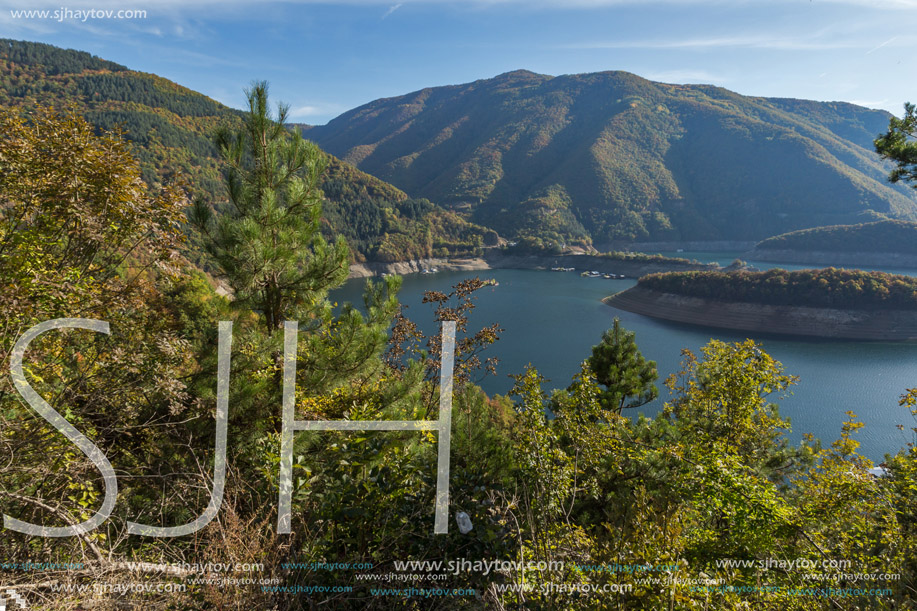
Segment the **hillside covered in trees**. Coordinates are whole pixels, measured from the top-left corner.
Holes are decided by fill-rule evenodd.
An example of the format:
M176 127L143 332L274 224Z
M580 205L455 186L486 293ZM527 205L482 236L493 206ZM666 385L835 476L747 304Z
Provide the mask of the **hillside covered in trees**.
M65 50L46 44L0 39L0 106L34 108L37 103L75 110L99 130L121 129L134 146L144 180L153 186L172 182L181 175L193 193L218 202L225 198L213 135L221 124L240 124L242 113L156 75L137 72L81 51ZM428 202L412 200L402 191L328 155L328 172L321 187L326 197L326 236L343 235L351 242L354 258L387 261L451 254L462 255L473 254L481 246L486 230Z
M888 126L890 114L849 104L746 97L715 86L659 84L622 71L551 76L521 70L465 84L430 88L368 103L308 132L309 136L329 152L417 197L426 197L469 215L474 220L508 236L531 236L567 243L591 241L596 244L639 240L758 240L790 230L890 218L917 220L917 200L911 189L886 183L888 168L873 151L872 140Z
M792 271L776 268L762 272L740 271L728 272L706 271L670 272L644 276L637 281L639 287L655 291L724 302L744 302L777 305L847 309L888 309L917 310L917 278L881 272L830 268Z
M861 224L829 226L791 232L769 238L758 243L755 248L759 250L788 250L804 252L818 251L842 253L897 253L917 255L917 223L897 220L884 220Z
M887 168L872 151L872 139L888 125L889 114L847 104L744 97L717 87L665 85L620 72L553 77L518 71L464 85L435 88L370 103L321 126L291 125L328 151L326 237L342 233L352 242L354 259L388 261L435 256L476 254L485 243L496 244L496 232L541 252L559 252L563 245L604 246L644 239L673 240L759 239L803 228L890 219L917 220L914 191L885 183ZM99 129L121 128L133 145L147 184L167 184L182 175L198 194L220 201L224 196L212 134L221 123L242 121L240 112L155 75L137 72L81 51L65 50L44 44L4 39L0 43L0 105L30 107L39 103L77 110Z

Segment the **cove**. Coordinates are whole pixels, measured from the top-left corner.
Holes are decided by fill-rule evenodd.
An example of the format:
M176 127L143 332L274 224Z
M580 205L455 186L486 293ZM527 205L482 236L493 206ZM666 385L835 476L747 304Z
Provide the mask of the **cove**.
M612 280L580 277L578 272L560 272L502 269L473 272L450 272L404 276L400 300L407 306L406 315L417 322L427 335L438 332L429 307L421 303L423 290L449 291L450 286L467 277L494 278L500 285L481 289L468 327L472 330L497 321L505 330L498 342L484 353L500 358L496 376L489 376L478 382L489 394L505 394L513 386L509 374L521 373L530 362L549 380L545 388L565 388L616 315L633 332L644 357L658 362L660 398L636 410L653 417L670 396L661 381L679 369L682 347L697 351L712 338L733 342L752 337L785 366L786 372L800 377L788 398L770 397L780 405L782 415L792 420L791 441L796 442L808 431L828 445L838 437L848 409L867 425L857 433L861 454L880 463L886 453L893 453L910 442L909 427L913 425L910 413L897 402L908 387L917 386L917 343L840 341L741 333L661 321L611 308L601 302L602 298L635 285L635 279ZM362 304L363 279L352 279L331 295L334 300ZM677 253L692 258L730 262L737 254ZM751 262L762 269L776 266ZM905 431L898 431L896 424L905 424Z

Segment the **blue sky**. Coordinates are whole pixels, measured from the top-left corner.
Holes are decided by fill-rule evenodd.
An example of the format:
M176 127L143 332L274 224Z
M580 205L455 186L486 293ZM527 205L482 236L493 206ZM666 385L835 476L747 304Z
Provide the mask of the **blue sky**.
M900 114L904 101L917 101L917 0L449 0L244 2L231 0L96 0L72 4L65 0L7 0L0 9L0 37L38 41L84 50L138 70L156 73L232 106L242 107L244 88L255 79L269 80L273 98L290 104L296 121L320 124L359 104L432 86L467 82L522 68L551 75L624 69L653 80L682 83L713 83L743 94L848 101ZM86 18L74 12L86 10L146 10L145 19ZM12 10L71 10L65 19L13 17Z

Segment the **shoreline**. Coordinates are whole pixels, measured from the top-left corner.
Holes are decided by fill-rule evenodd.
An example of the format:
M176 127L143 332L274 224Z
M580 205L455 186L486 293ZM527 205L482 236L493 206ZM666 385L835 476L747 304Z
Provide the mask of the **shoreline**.
M553 267L574 267L578 271L593 270L603 273L621 274L634 278L651 273L670 271L710 270L721 269L715 264L669 261L635 260L619 259L586 254L549 256L541 255L506 255L500 252L486 253L482 257L472 258L431 258L387 263L377 262L368 262L351 264L349 278L359 278L380 276L384 273L403 275L419 273L426 269L436 268L441 271L475 271L495 269L516 269L549 270Z
M917 255L894 253L868 252L853 252L845 253L833 251L803 251L784 249L753 249L741 255L745 259L779 263L787 263L803 265L836 266L845 266L896 267L917 269Z
M627 250L638 252L660 251L667 252L675 252L679 250L699 252L745 252L753 249L757 243L756 241L740 240L719 240L715 241L678 241L636 242L627 245Z
M869 341L902 341L917 340L917 311L893 310L874 311L862 310L848 310L799 306L779 306L741 302L723 302L654 291L636 286L602 299L605 304L618 309L654 318L713 328L794 336Z
M821 267L832 266L841 266L849 268L857 268L861 266L876 267L898 267L908 269L917 269L917 254L911 254L891 252L868 252L808 251L789 249L758 249L756 242L738 241L714 241L712 242L668 242L634 243L627 246L628 250L635 252L647 252L658 251L671 253L680 250L699 252L737 252L742 260L817 266Z

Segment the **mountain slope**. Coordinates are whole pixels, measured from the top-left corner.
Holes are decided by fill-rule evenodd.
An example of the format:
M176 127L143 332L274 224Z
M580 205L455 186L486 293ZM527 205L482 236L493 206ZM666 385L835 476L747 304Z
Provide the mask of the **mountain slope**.
M855 225L828 226L786 233L766 239L755 246L758 251L778 250L782 251L848 253L891 253L917 255L917 223L903 221L887 220Z
M144 180L155 185L182 173L193 192L205 194L218 201L224 196L217 155L211 136L220 124L240 124L242 114L203 95L152 74L137 72L81 51L65 50L46 44L0 39L0 105L27 108L40 104L73 109L100 129L120 128L135 145L134 152L140 162ZM468 254L480 245L486 229L470 224L455 214L425 201L411 200L404 192L330 155L324 180L326 233L346 236L357 260L372 259L388 261L431 256L436 251L440 254Z
M605 242L639 239L759 239L798 228L889 218L917 219L915 194L885 182L886 169L871 149L872 138L887 127L890 114L846 104L746 97L718 87L658 84L621 71L553 77L520 70L467 84L433 88L366 104L306 133L324 149L418 197L427 197L471 214L471 218L503 233Z

